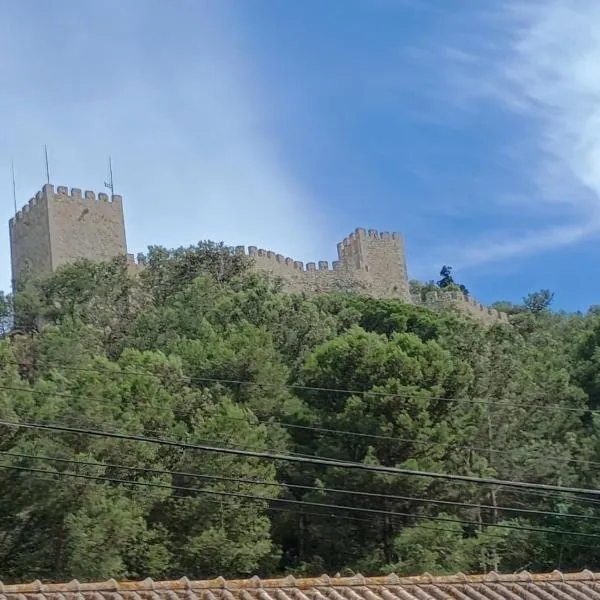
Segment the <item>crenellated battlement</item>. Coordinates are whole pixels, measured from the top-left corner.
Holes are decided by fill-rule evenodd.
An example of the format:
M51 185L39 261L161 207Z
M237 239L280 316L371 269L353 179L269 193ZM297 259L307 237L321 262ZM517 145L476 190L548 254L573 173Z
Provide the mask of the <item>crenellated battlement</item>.
M15 223L24 221L31 211L37 209L35 208L43 204L46 211L48 201L68 199L76 201L93 201L106 204L114 204L117 210L122 210L122 196L114 194L110 195L102 192L98 193L90 190L83 191L79 188L72 188L70 189L66 186L57 186L55 192L54 185L50 184L45 184L39 192L33 197L10 219L9 224L12 227Z
M461 311L489 323L500 322L506 323L510 322L506 313L485 306L474 299L464 295L461 291L454 291L437 290L424 293L424 298L419 294L412 294L412 300L415 304L419 304L427 307L440 309L447 308L452 306Z
M46 184L9 220L13 281L27 264L38 274L49 274L62 264L68 263L79 258L87 258L93 260L103 260L126 254L126 243L122 199L121 195L102 193L59 185Z
M255 269L266 271L282 279L286 290L293 292L322 292L344 290L351 290L381 298L395 298L435 309L445 309L452 307L487 323L508 322L507 315L486 307L458 291L430 291L423 296L409 294L402 236L395 232L380 232L375 229L358 228L338 244L339 260L330 263L326 260L304 263L274 251L251 246L236 246L233 252L253 258Z
M374 229L358 228L337 245L339 259L334 261L322 260L304 263L272 250L267 250L254 246L237 246L234 251L252 258L256 269L266 271L281 278L284 283L284 289L311 293L344 290L348 291L353 290L377 297L388 297L409 300L405 260L402 239L399 233L380 232Z
M103 192L96 193L95 191L89 190L82 191L80 188L71 188L69 194L69 188L66 186L57 186L55 194L52 185L48 185L44 188L49 188L48 193L49 198L58 196L62 198L70 198L76 200L85 200L109 203L122 203L122 196L114 194L109 195Z
M351 233L340 242L338 244L338 249L351 246L358 240L365 239L385 239L402 240L402 235L398 232L380 232L376 229L356 228L354 232Z
M331 268L328 260L322 260L315 262L309 262L305 264L301 261L298 261L271 250L267 250L253 246L249 246L246 250L246 246L236 246L234 250L236 254L244 255L253 258L264 265L270 262L283 269L287 268L291 272L296 272L333 271L338 270L341 266L341 261L332 261Z
M43 191L38 191L35 196L30 199L9 221L10 225L13 226L16 222L23 221L28 215L31 211L36 210L37 207L45 203L46 199L46 196Z
M380 231L376 229L357 228L337 244L338 259L333 261L323 260L304 263L275 251L253 246L236 246L232 252L252 258L253 268L280 278L285 291L311 294L338 291L362 294L376 298L395 299L436 309L456 308L487 323L508 322L507 315L486 307L458 292L441 290L427 293L423 298L410 295L403 238L399 232ZM61 265L79 259L103 260L125 255L130 272L137 273L145 267L143 257L127 254L122 197L118 195L46 184L10 220L11 255L13 280L26 265L41 275L48 275Z

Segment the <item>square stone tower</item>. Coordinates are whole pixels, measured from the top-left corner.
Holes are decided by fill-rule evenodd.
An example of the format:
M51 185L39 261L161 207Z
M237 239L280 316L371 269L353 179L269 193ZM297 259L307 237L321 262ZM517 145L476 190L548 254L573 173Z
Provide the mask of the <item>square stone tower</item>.
M410 296L405 252L403 238L399 232L380 232L374 229L357 228L354 232L337 245L340 262L346 269L352 271L358 279L364 281L370 294L377 298L395 298L411 302Z
M55 193L54 185L46 184L9 222L13 286L23 268L27 266L32 273L39 276L49 275L60 266L78 259L105 260L127 253L122 197L118 195L99 194L74 188L69 192L68 187L58 186Z

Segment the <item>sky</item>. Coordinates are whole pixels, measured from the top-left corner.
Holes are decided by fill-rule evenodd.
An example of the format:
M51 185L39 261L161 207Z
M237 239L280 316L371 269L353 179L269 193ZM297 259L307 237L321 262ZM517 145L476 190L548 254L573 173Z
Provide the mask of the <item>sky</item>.
M8 221L13 213L11 159L15 165L18 206L25 204L45 182L43 146L48 145L51 183L101 191L108 175L108 155L113 157L115 192L123 195L129 252L142 252L150 245L177 247L208 239L234 245L257 245L303 261L336 260L336 243L357 227L401 232L405 240L410 278L436 280L442 265L452 265L455 277L481 302L520 301L527 293L547 287L555 293L555 308L576 312L600 303L600 287L593 282L600 266L600 4L597 0L274 0L0 0L0 218L6 227L0 237L0 287L10 288Z

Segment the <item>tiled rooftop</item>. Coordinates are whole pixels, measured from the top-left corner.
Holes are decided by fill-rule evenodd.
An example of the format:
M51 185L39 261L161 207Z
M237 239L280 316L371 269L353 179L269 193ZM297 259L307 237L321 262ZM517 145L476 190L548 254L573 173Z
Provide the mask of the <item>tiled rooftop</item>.
M491 574L474 576L459 574L453 576L433 577L427 574L416 577L401 578L395 575L366 578L360 575L348 578L322 576L318 578L304 579L287 578L262 580L256 577L244 580L226 580L222 578L204 581L190 581L185 578L177 581L155 582L149 579L139 582L117 582L113 580L99 583L80 583L75 581L65 584L43 584L39 582L19 585L0 585L0 600L600 600L600 574L587 571L571 574L555 571L548 574L531 574L526 572L510 575Z

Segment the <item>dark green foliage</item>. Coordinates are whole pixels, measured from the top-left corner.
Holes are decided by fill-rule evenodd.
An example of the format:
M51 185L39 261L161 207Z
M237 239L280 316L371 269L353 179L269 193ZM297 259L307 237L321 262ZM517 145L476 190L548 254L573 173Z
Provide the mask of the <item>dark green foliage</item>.
M554 298L554 293L547 289L544 289L537 292L531 293L524 299L524 305L527 310L534 314L536 314L548 310Z
M503 305L511 315L511 324L486 327L463 315L436 312L396 301L340 293L311 297L281 294L279 283L249 270L250 260L221 245L206 242L183 250L150 249L142 275L134 278L120 259L101 264L82 261L63 268L45 281L25 280L15 297L0 297L0 420L38 421L198 443L303 454L440 472L598 488L600 447L597 410L600 406L600 311L571 315L551 312L552 294L546 290L529 295L522 306ZM105 438L51 433L0 426L1 464L51 471L36 474L0 468L0 577L2 581L129 578L163 578L336 573L431 573L600 568L600 551L589 540L556 534L557 530L600 534L600 521L510 512L507 507L600 517L600 509L579 499L419 478L282 463ZM275 497L396 512L391 516L273 503ZM444 266L439 283L410 283L414 295L441 289L466 291ZM64 472L165 485L164 489L66 477ZM546 529L547 533L501 528L501 524ZM214 494L210 491L257 496L255 500ZM271 487L264 482L296 484L302 488ZM77 461L77 465L32 457L37 456ZM341 490L368 492L375 496L344 494ZM224 481L223 476L247 481Z
M222 243L218 244L208 241L204 241L195 246L170 250L156 246L150 247L147 255L142 255L138 258L148 266L141 274L148 290L158 302L162 302L172 293L183 289L200 275L209 275L218 283L227 282L246 271L251 263L251 259L245 255L235 254L233 250Z
M463 284L457 284L454 280L452 276L452 267L444 265L440 272L441 279L437 283L438 287L449 291L454 290L460 291L466 296L470 295L467 289Z

